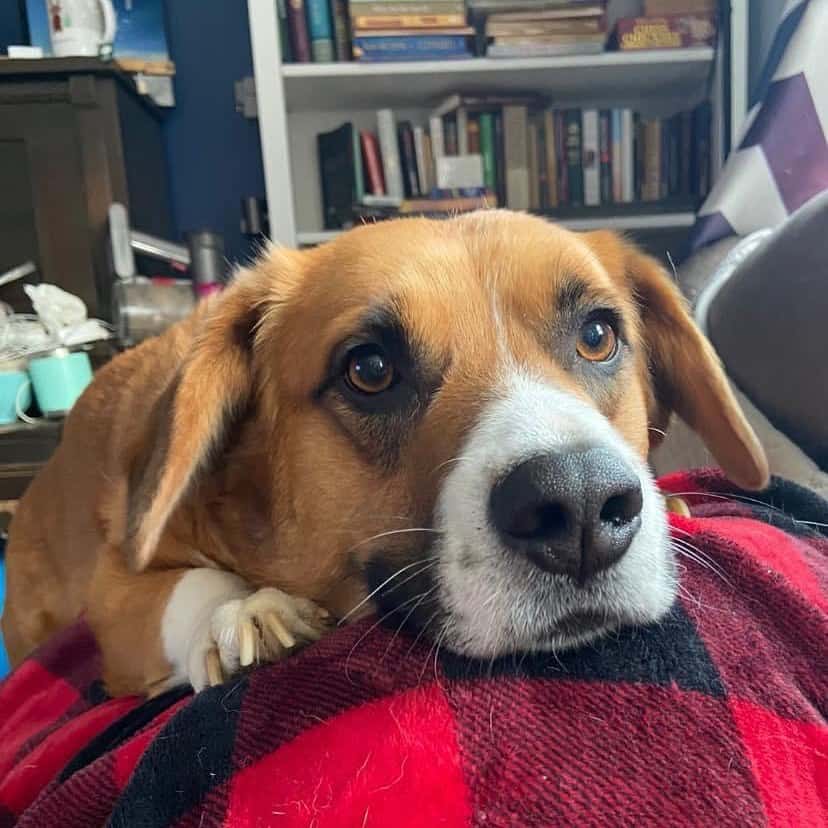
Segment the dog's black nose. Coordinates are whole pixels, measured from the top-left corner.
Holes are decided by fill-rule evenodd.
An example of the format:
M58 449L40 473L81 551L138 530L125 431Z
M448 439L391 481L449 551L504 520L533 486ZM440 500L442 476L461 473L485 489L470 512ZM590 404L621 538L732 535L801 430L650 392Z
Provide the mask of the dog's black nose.
M641 524L642 492L638 477L622 460L609 450L600 447L581 451L537 456L519 465L493 488L490 504L491 518L502 540L508 548L525 555L539 567L549 572L568 575L582 586L597 573L613 564L626 552Z

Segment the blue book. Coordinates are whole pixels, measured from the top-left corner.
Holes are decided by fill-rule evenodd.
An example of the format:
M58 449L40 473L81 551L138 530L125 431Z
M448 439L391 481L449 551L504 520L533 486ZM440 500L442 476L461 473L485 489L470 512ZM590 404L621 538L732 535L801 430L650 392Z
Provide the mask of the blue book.
M357 60L367 62L415 61L457 59L467 58L471 56L468 43L468 35L390 35L388 36L358 36L353 39L354 55Z
M332 62L336 59L335 54L333 32L333 25L328 0L306 0L306 10L309 34L311 42L311 51L314 62Z

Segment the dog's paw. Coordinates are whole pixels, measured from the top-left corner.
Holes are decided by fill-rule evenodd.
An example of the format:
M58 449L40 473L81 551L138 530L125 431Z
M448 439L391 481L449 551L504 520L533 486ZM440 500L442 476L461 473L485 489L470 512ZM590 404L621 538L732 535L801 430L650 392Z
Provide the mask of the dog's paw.
M330 618L328 612L308 599L294 597L274 588L263 588L245 597L226 601L213 611L208 624L200 631L191 647L188 660L188 671L190 682L196 691L221 683L243 668L259 662L275 661L304 645L319 639L327 629Z

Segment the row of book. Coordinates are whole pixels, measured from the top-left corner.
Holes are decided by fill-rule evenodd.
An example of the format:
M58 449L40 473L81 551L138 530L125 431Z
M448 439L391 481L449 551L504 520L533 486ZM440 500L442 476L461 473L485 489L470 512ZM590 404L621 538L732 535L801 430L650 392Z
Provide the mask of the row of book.
M717 0L643 0L643 15L616 19L613 31L608 32L607 0L276 0L280 18L281 45L284 62L321 62L354 60L372 62L460 59L474 56L505 57L550 56L599 53L606 48L626 50L677 48L712 44L715 40Z
M632 204L660 202L685 205L690 210L706 195L710 185L710 105L706 102L695 109L663 118L646 118L628 109L562 109L541 105L534 96L482 97L453 95L433 111L427 126L398 121L388 108L377 112L377 130L357 130L351 122L317 137L325 227L331 229L350 226L362 206L392 209L408 200L487 196L491 203L517 210L554 211L618 206L622 211Z

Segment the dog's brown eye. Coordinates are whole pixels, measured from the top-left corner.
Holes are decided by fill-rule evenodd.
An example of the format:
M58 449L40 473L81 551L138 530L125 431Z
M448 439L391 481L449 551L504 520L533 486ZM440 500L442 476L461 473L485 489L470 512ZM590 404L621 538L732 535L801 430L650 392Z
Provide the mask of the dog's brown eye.
M618 345L617 336L613 328L608 322L598 319L594 319L584 323L580 329L576 346L579 355L586 360L594 362L604 362L609 360L615 355Z
M364 345L356 348L350 353L348 357L346 377L349 384L354 390L366 394L377 394L386 390L391 386L394 379L394 369L392 364L381 348L375 345Z

